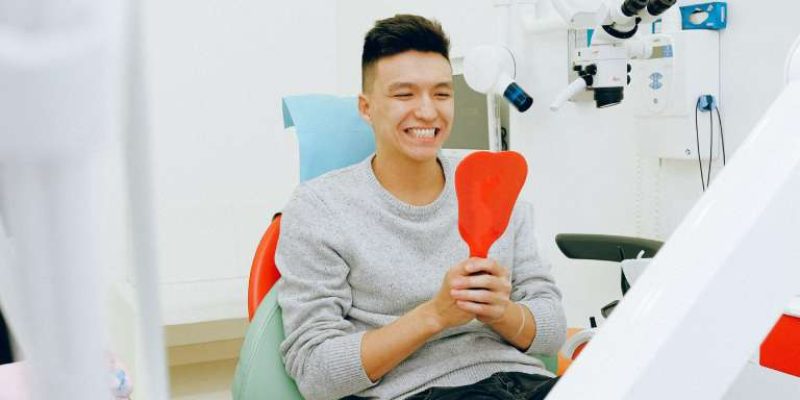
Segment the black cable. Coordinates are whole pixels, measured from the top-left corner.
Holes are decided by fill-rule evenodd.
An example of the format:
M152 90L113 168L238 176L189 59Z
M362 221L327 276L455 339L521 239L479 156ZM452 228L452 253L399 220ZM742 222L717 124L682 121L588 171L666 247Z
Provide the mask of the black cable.
M697 151L699 167L701 180L702 190L705 191L705 182L703 172L703 168L700 153L699 136L698 115L699 105L702 98L698 98L695 109L695 127L696 135Z
M721 114L718 106L714 106L717 113L719 124L720 134L722 149L723 161L723 165L726 165L726 154L724 138L724 133L723 126L721 118Z
M708 172L708 176L706 180L706 186L710 188L711 180L712 169L713 149L713 135L714 131L713 126L713 114L712 110L709 104L709 119L710 123L709 132L709 155Z

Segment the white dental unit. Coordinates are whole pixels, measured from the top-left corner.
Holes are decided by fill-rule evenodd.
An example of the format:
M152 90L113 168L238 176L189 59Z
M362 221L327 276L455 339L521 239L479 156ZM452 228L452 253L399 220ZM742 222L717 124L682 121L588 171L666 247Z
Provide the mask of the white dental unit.
M796 134L796 113L800 106L800 43L799 39L787 63L785 88L715 183L698 202L648 268L637 284L594 338L548 398L557 399L591 398L606 399L669 399L687 396L700 399L721 399L797 290L800 274L795 262L800 256L793 231L800 221L797 205L800 200L800 140ZM763 398L785 398L796 394L783 392L768 394L769 386L758 388Z

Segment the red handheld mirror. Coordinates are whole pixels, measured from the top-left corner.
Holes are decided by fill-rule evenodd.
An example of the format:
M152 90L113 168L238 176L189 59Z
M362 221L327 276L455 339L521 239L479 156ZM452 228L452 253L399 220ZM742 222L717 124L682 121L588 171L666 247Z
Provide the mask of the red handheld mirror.
M458 166L455 173L455 185L459 207L459 232L469 247L471 257L487 258L489 247L505 232L515 203L527 176L527 164L523 156L513 151L492 152L480 151L471 154L463 159Z

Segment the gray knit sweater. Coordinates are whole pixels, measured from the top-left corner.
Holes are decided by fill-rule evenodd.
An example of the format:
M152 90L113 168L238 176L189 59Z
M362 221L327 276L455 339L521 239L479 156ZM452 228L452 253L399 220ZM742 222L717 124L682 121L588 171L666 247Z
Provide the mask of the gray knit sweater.
M433 338L379 381L371 382L361 364L360 349L363 332L386 325L434 296L439 289L447 269L468 257L469 250L457 231L458 214L453 175L457 160L439 156L446 178L445 188L435 201L425 206L413 206L400 201L382 187L373 173L370 156L358 164L329 173L299 185L283 214L276 261L282 275L277 287L286 336L281 348L286 368L307 400L337 399L352 394L367 398L390 399L403 398L433 386L458 386L477 382L497 372L512 371L549 375L535 354L554 354L564 341L566 328L560 293L555 285L548 266L539 255L534 237L532 206L521 201L516 205L506 232L492 247L489 256L510 269L512 276L512 300L528 306L536 320L537 334L530 348L522 353L478 320L445 331Z

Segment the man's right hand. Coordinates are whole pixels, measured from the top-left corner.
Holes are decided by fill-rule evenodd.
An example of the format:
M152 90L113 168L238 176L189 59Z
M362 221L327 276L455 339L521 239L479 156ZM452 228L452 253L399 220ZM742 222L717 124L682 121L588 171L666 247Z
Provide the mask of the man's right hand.
M466 267L472 260L465 260L451 267L446 274L440 289L436 295L424 305L427 309L431 316L438 324L439 331L465 324L476 318L476 314L467 312L458 307L455 299L451 296L451 292L456 281L464 278L470 275Z
M464 279L470 275L466 267L472 261L466 260L449 269L437 294L431 299L421 304L391 323L378 329L367 331L362 339L361 352L362 363L369 379L375 382L397 366L401 362L422 346L432 337L446 329L465 324L476 318L475 314L465 311L458 307L451 294L453 286L457 280Z

